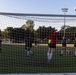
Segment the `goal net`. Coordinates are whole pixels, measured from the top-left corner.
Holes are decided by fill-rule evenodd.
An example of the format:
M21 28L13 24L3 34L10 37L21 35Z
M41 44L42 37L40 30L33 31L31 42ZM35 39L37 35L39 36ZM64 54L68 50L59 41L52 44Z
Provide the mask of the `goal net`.
M17 40L18 39L17 43L18 42L23 42L25 41L20 39L22 38L23 40L23 36L21 37L21 32L20 33L20 34L19 33L15 33L15 35L12 30L14 29L15 32L15 28L17 30L16 28L26 29L25 30L28 28L33 28L29 30L33 30L37 32L39 33L36 33L35 36L36 38L34 39L43 39L45 36L51 34L49 33L53 31L51 30L61 30L62 28L64 36L66 36L67 40L72 39L74 39L75 35L76 35L76 16L74 15L61 15L47 14L26 14L12 13L0 13L0 27L3 32L4 33L2 37L3 37L3 39L11 37L9 38L15 40L16 40L16 37L17 37L16 34L19 35L20 35L20 36L18 36ZM32 21L30 22L26 23L28 22L26 21ZM40 32L41 30L42 34ZM10 35L10 36L8 35L9 33ZM74 37L70 37L73 36L74 36ZM43 29L40 29L41 28ZM39 29L39 32L38 31ZM38 34L40 35L37 35ZM45 35L42 35L43 34Z
M0 73L57 73L55 72L59 73L64 72L66 73L71 72L76 72L76 58L72 57L74 56L74 49L75 51L74 44L76 36L76 15L69 15L51 14L32 14L14 13L8 13L0 12L0 24L1 34L0 36L2 40L2 54L0 54ZM48 48L47 48L48 46L47 41L43 41L44 37L45 38L54 32L58 32L56 31L60 31L60 33L57 38L56 41L56 45L57 45L56 49L56 53L53 56L53 57L51 61L49 65L48 63L47 58L47 53L46 55ZM61 42L63 37L65 37L68 49L71 51L71 55L69 55L66 53L64 53L63 57L59 57L60 52L61 52L62 47ZM31 56L30 53L28 58L27 54L29 52L27 52L29 48L25 48L26 43L27 45L28 38L31 38L33 46L32 46L31 50L33 50L34 54L33 56L31 52ZM10 40L11 39L13 40Z

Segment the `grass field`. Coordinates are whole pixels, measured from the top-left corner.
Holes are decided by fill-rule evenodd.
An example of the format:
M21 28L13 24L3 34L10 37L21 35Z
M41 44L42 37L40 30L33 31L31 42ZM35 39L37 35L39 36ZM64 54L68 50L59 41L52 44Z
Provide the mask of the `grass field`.
M47 55L46 57L47 50L47 46L38 46L37 48L33 47L32 49L34 53L35 54L28 57L26 54L26 51L24 49L24 45L2 45L2 53L0 53L0 73L62 73L67 72L65 73L70 72L68 73L76 72L76 57L74 57L74 49L73 47L69 47L69 48L71 51L71 55L69 55L66 53L65 52L63 56L60 56L60 53L61 47L58 46L55 53L54 54L53 58L50 63L49 65L47 62Z

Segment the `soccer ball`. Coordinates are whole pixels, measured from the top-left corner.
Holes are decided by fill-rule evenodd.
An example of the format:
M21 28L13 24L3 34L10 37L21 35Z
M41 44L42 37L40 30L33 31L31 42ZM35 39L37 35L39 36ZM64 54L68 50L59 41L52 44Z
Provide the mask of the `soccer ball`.
M48 41L48 44L52 43L51 42L50 38Z
M74 9L76 12L76 7Z

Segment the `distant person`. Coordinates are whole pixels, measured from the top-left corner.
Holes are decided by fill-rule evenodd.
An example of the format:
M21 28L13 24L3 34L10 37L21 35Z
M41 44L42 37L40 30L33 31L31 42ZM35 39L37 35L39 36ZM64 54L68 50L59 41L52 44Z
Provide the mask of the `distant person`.
M47 56L48 62L50 62L53 56L54 51L55 53L56 45L56 41L58 34L59 36L60 31L56 32L53 32L43 40L48 40L48 49Z
M74 45L74 50L75 48L74 53L75 58L76 56L76 38L75 36Z
M62 41L62 47L60 55L61 57L65 51L69 54L70 54L70 51L67 49L66 44L66 40L63 36Z
M30 56L28 55L33 54L32 49L31 51L32 45L32 40L30 36L26 38L25 45L25 50L27 50L27 55Z

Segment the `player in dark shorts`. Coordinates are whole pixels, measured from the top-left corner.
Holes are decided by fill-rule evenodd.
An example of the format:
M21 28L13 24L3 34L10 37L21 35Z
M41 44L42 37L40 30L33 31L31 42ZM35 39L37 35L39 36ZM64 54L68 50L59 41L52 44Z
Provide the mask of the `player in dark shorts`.
M64 52L65 51L70 54L70 51L67 49L66 44L66 40L63 36L62 44L62 48L61 51L60 56L62 56Z
M75 52L74 50L74 55L76 58L76 36L74 42L74 46Z
M25 49L27 52L28 57L30 54L33 54L32 49L31 51L32 45L32 40L30 36L26 38L25 43Z

